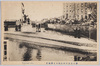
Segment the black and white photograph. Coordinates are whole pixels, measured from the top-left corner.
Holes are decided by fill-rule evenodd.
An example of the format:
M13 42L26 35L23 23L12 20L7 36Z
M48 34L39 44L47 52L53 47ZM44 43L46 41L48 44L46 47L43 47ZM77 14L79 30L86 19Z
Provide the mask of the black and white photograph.
M98 3L96 0L95 2L91 1L87 2L83 1L78 2L72 1L74 2L66 1L22 1L16 1L18 2L12 1L8 1L4 2L1 2L2 28L2 63L6 64L8 62L12 62L12 64L16 62L26 61L30 61L32 62L36 61L43 62L49 61L64 62L64 61L66 62L61 64L66 64L67 60L69 62L82 62L84 65L86 61L87 62L90 64L89 62L93 63L97 63L98 61Z

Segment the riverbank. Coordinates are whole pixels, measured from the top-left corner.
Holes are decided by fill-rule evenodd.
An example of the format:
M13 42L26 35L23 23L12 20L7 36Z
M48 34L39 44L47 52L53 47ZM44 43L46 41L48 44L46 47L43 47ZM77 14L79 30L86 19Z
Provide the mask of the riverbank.
M14 32L5 32L5 37L7 38L11 38L9 39L13 38L11 39L21 40L21 41L36 45L41 46L53 48L64 50L72 51L73 52L86 53L86 54L89 53L95 54L97 51L97 43L93 41L83 38L80 39L65 35L62 36L62 35L53 34L52 36L51 34L44 32L46 33L28 33Z
M80 29L80 37L83 37L92 39L96 41L97 41L97 26L95 25L96 26L83 25L67 25L53 24L48 24L48 27L44 29L49 30L50 30L62 33L62 34L74 36L75 34L74 29L78 26Z

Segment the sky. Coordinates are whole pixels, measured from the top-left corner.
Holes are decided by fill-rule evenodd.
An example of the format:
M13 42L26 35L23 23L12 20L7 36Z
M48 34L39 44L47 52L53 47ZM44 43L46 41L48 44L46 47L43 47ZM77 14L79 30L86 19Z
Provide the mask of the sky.
M10 19L8 20L12 19L17 20L21 18L22 16L21 8L22 4L21 3L25 4L24 5L25 10L25 14L27 14L32 21L39 21L45 18L49 18L48 19L50 18L59 17L63 15L63 2L45 2L41 1L43 2L37 2L39 1L35 2L37 1L27 2L23 1L25 2L18 1L20 2L15 2L11 1L13 2L2 2L2 6L1 4L2 10L1 9L2 13L2 19L3 21L7 19Z

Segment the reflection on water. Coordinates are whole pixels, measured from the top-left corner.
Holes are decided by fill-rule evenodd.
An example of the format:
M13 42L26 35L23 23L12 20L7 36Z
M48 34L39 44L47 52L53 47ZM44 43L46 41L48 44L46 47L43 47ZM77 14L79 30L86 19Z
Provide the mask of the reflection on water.
M23 57L23 61L27 61L31 60L31 53L32 49L31 48L27 48L27 50Z
M39 47L29 45L28 43L22 42L21 44L20 42L19 48L21 48L26 47L27 49L23 56L23 61L28 61L32 60L32 50L37 49L37 56L36 57L38 60L39 62L41 59L41 52L39 48Z
M74 56L78 55L81 56L86 56L86 54L83 54L72 52L65 50L60 50L53 48L42 47L37 45L34 45L34 43L30 43L32 44L24 42L16 40L14 40L10 39L9 44L9 49L8 47L9 51L9 61L74 61Z
M38 48L37 56L36 57L38 60L39 62L41 59L41 52Z

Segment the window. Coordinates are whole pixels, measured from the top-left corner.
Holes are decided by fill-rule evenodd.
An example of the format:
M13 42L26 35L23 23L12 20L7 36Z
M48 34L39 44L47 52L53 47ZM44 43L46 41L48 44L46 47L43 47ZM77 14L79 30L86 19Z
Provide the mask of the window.
M85 16L85 19L87 19L87 16Z
M4 50L7 50L7 45L4 45Z
M8 42L4 41L4 45L5 44Z
M82 14L83 13L83 9L81 9Z
M76 11L79 12L79 9Z
M4 51L4 55L7 55L7 51Z
M83 8L83 3L81 5Z

